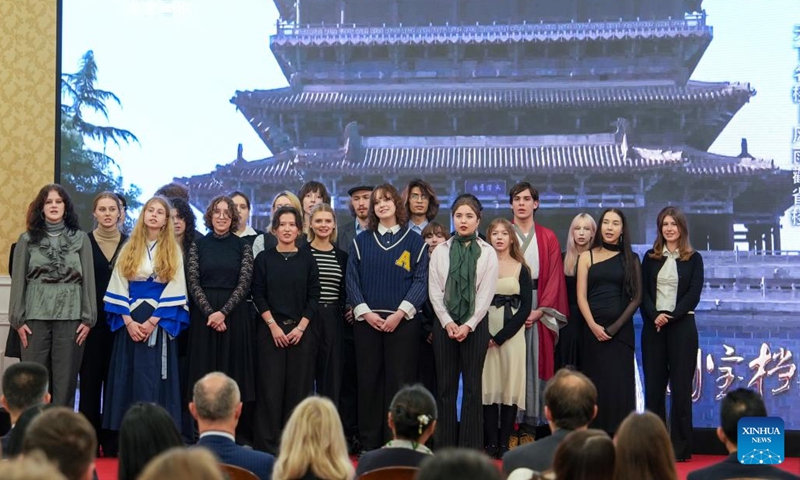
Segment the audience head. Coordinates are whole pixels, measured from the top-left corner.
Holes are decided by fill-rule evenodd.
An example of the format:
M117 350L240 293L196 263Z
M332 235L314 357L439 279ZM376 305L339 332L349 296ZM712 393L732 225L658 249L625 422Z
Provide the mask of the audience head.
M526 220L534 216L539 207L539 193L537 189L532 186L529 182L523 181L513 186L509 192L509 202L512 207L514 217L520 219Z
M295 407L283 431L279 454L274 467L273 480L284 480L300 478L310 472L318 478L334 480L351 479L354 473L353 465L348 456L347 447L340 419L335 406L329 399L321 397L308 397Z
M436 425L436 420L438 416L436 402L431 393L423 385L418 384L404 387L393 397L388 414L388 423L396 439L409 440L424 444L433 433Z
M20 457L12 460L0 462L0 477L4 480L68 480L42 453L37 451L23 457Z
M3 454L4 458L12 458L22 453L25 435L29 427L33 420L46 410L56 407L51 404L38 404L23 411L17 420L14 427L8 435L8 440L6 448Z
M308 238L309 242L313 242L318 237L322 237L321 233L325 231L325 235L331 242L335 242L337 238L337 222L335 210L328 204L324 203L315 206L312 210L309 219L309 229Z
M766 408L762 397L756 392L752 390L743 388L739 388L728 393L723 399L721 403L720 418L720 427L717 428L717 437L732 451L736 450L738 439L738 420L744 417L763 417L767 416Z
M558 480L610 480L614 479L615 451L613 442L605 431L594 429L573 431L569 433L559 445L555 453L553 461L553 470Z
M0 401L11 417L11 423L15 424L21 413L28 408L41 403L49 403L51 397L48 392L49 374L46 368L39 363L23 361L13 364L7 368L2 377L2 395Z
M313 207L319 204L324 203L331 204L331 197L323 183L316 181L309 181L302 185L298 193L298 197L302 203L302 210L305 215L310 215Z
M433 221L428 223L422 231L422 236L429 248L429 253L432 253L436 246L447 241L450 237L449 232L438 222Z
M83 415L65 407L53 407L42 413L33 420L28 428L23 441L23 454L40 450L69 480L87 480L92 478L94 471L94 464L97 447L97 437L93 426Z
M349 210L350 208L351 215L363 221L368 219L370 209L369 209L371 193L375 187L362 185L354 187L348 190L348 195L350 195Z
M209 231L213 231L218 235L222 235L231 232L237 232L241 221L239 211L235 203L230 197L224 196L218 196L213 198L208 206L204 215L204 224Z
M188 203L190 201L189 194L189 188L179 183L175 182L172 182L162 186L155 192L154 196L159 196L167 198L171 198L176 197L182 199Z
M382 184L375 187L371 194L369 212L368 216L369 220L369 229L373 230L377 230L381 220L393 222L402 226L406 225L408 221L408 213L404 207L402 198L396 188L390 184Z
M172 447L183 446L183 442L172 418L164 408L155 404L147 403L136 403L128 410L123 419L119 434L119 453L118 480L136 480L148 462L153 458Z
M615 478L622 479L669 480L677 480L677 474L674 463L675 459L670 438L663 421L656 415L650 412L641 413L633 412L623 421L618 429L614 440L616 449Z
M194 418L201 423L232 423L234 427L241 413L242 406L239 387L235 381L223 373L219 372L212 372L199 379L195 384L193 390L193 399L189 406L189 410Z
M158 455L148 463L137 480L222 480L226 478L213 454L204 448L194 448L174 447Z
M58 184L48 184L41 188L34 200L30 203L27 213L27 231L34 242L41 240L45 235L47 223L54 224L63 221L66 228L74 231L80 229L78 216L75 210L73 201L64 187Z
M502 476L500 471L486 455L475 450L451 448L446 448L436 452L436 454L424 460L420 465L420 469L415 480L449 480L453 479L466 480L501 480Z
M439 207L439 201L432 186L427 182L421 179L414 179L407 185L402 194L403 202L409 215L424 215L428 221L432 221L438 215Z
M597 390L591 380L583 374L566 368L561 368L547 383L544 390L545 415L549 422L553 423L556 428L574 430L585 427L593 420L597 413Z

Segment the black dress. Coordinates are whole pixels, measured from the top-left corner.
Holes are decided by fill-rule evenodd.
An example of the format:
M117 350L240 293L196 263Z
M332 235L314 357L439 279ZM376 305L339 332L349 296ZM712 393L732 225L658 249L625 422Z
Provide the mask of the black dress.
M596 339L590 328L584 328L583 341L583 371L595 384L598 394L598 414L590 428L599 428L613 435L624 418L636 408L634 357L635 341L634 327L631 319L640 302L641 293L637 298L631 299L625 294L623 256L622 252L598 264L592 261L588 271L587 284L587 300L595 322L604 327L612 339L607 341L601 342ZM638 272L639 266L638 261L630 266Z
M581 370L580 354L582 349L582 338L585 321L581 313L577 303L577 278L573 270L572 275L565 275L566 288L569 307L569 315L567 324L560 329L558 342L555 351L555 366L554 371L558 371L560 368L571 366L578 370ZM566 252L562 252L562 259L563 261Z
M79 411L85 415L95 428L100 446L105 456L115 456L117 451L116 444L116 435L107 430L101 430L102 422L101 410L102 394L108 379L109 366L111 362L114 334L111 330L106 320L103 299L106 293L117 256L127 238L126 234L121 234L119 243L111 259L106 258L94 236L94 232L90 232L88 236L92 246L96 291L96 301L98 316L95 326L91 329L86 339L80 373L80 392Z
M187 396L191 394L194 383L206 374L215 371L223 372L236 381L240 389L242 402L255 401L253 342L253 319L245 300L249 294L253 268L252 250L247 241L231 234L220 236L212 232L196 240L189 253L188 286L191 297L188 355ZM226 315L226 331L218 332L207 325L208 316L218 311Z

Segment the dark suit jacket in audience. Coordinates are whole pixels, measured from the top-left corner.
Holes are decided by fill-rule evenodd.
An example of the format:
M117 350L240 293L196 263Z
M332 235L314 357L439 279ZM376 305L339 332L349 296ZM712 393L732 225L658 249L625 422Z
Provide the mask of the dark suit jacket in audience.
M736 451L725 460L712 466L689 473L686 480L722 480L740 478L778 480L798 480L800 477L779 469L771 465L752 464L744 465L739 463Z
M381 448L369 452L365 454L359 459L356 472L356 478L366 473L380 468L400 466L419 467L420 463L431 455L406 448Z
M267 453L255 450L235 444L235 442L225 436L214 434L206 434L199 439L197 445L206 448L215 454L222 463L228 464L244 468L254 473L261 480L267 480L271 479L274 462L274 457Z
M556 449L561 442L572 430L558 429L553 434L535 442L518 447L506 453L503 457L503 472L507 475L517 468L528 468L540 472L550 469Z

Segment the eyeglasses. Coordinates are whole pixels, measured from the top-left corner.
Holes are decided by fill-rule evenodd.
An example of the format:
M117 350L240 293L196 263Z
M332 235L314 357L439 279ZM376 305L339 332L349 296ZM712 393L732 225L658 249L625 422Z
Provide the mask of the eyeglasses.
M427 200L429 199L428 195L422 194L411 194L410 198L412 199L410 200L421 201Z
M213 214L214 217L223 218L223 219L227 218L231 218L231 216L229 212L225 210L214 210L212 214Z

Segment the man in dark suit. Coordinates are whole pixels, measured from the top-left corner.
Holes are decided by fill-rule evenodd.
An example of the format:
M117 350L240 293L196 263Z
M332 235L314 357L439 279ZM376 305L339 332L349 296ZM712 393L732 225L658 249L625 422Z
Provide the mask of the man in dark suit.
M721 480L738 478L786 480L796 480L800 477L779 469L771 465L759 464L742 464L738 461L737 446L738 437L737 432L739 420L744 417L767 417L767 412L763 400L757 392L748 389L740 388L728 393L721 402L720 425L716 431L718 438L726 447L730 456L721 462L706 468L694 471L688 475L687 480Z
M0 402L9 415L12 430L20 416L27 408L40 404L50 402L50 392L48 394L49 374L46 368L40 364L32 362L19 362L12 365L4 372L2 380L2 396L0 396ZM3 452L7 452L9 432L2 437Z
M507 475L519 468L526 468L541 472L549 469L552 465L554 454L559 444L571 431L586 429L597 414L597 390L591 380L581 373L564 368L560 370L547 382L544 392L544 414L548 421L552 434L538 441L520 446L506 453L503 458L503 471Z
M193 391L193 401L189 403L189 412L197 420L200 436L197 446L205 447L215 454L222 463L238 466L253 472L260 480L270 480L275 458L270 454L235 444L235 432L242 410L242 406L239 387L234 380L219 372L213 372L206 375L196 382Z

